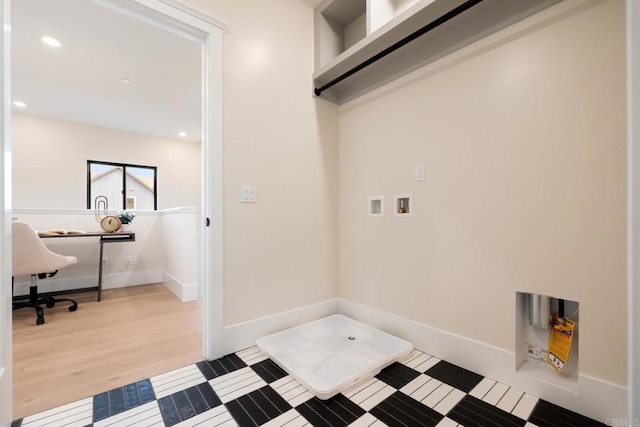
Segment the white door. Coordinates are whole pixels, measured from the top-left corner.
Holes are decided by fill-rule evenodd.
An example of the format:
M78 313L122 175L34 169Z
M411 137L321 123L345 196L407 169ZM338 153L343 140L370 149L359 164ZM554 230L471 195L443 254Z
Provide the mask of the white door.
M2 111L0 115L0 131L2 135L2 148L0 152L0 426L9 426L12 420L12 319L11 296L11 242L10 238L11 204L11 171L10 148L10 77L9 73L10 43L10 17L9 0L0 0L0 22L2 22L2 31L0 31L0 91L2 95Z

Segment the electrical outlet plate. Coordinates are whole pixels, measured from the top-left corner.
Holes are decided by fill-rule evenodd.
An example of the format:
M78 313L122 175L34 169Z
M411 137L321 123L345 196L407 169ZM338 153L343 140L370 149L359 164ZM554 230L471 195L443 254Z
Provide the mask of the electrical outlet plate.
M127 263L128 265L132 265L137 263L137 259L136 256L127 256Z
M241 186L240 197L240 202L243 203L256 203L256 187L254 186L247 185L243 185Z
M425 168L424 164L419 164L415 166L415 181L424 181L425 177Z

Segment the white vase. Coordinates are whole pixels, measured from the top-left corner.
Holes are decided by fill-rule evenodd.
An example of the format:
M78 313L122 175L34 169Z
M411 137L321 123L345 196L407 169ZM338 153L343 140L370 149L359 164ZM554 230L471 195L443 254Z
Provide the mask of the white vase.
M124 232L129 232L130 230L130 224L128 223L124 224L124 222L121 226L119 231Z

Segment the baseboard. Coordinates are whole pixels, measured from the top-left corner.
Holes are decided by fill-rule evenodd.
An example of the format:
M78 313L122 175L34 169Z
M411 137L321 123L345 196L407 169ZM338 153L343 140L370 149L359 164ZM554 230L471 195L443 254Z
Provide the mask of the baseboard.
M183 302L193 301L198 299L198 284L196 283L185 284L181 282L170 274L163 270L162 273L162 281L165 286Z
M415 348L472 371L563 407L603 422L614 419L627 419L627 388L582 374L578 375L578 392L572 392L546 381L534 377L528 374L515 371L515 353L438 329L379 310L343 299L338 299L338 312L412 342Z
M338 305L338 299L330 300L275 314L246 322L225 327L223 333L224 354L230 354L255 345L257 339L263 336L304 323L325 317L337 313Z
M102 289L118 288L153 283L158 283L162 281L162 274L161 270L143 270L145 271L123 272L103 275ZM40 292L49 292L69 290L97 286L98 278L96 274L91 276L62 278L55 277L39 280L37 281ZM28 295L30 282L15 282L14 295Z

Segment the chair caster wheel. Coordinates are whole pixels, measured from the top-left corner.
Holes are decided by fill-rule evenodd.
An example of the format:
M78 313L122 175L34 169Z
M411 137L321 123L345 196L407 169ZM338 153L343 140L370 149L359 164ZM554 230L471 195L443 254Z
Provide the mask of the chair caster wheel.
M55 301L53 298L49 298L51 299L47 299L46 303L46 307L48 308L52 308L54 307L56 302Z
M37 325L41 325L45 323L45 322L44 318L38 318L36 322Z
M71 312L72 312L76 311L78 307L77 304L75 304L71 306L67 309Z

